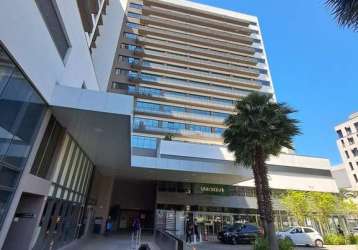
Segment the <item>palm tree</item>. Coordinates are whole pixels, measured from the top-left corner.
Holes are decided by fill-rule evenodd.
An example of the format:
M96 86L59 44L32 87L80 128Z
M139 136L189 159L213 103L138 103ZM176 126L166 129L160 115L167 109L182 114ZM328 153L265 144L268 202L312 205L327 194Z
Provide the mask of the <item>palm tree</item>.
M356 31L358 31L358 0L326 0L326 4L332 9L332 13L335 17L340 25L346 27L351 28Z
M269 186L268 175L268 170L265 163L270 155L278 155L283 147L293 150L292 138L300 133L297 125L298 121L288 116L295 111L283 103L276 103L272 101L272 96L257 93L253 93L238 101L236 105L236 113L229 116L225 122L228 127L223 133L224 141L230 151L234 153L237 164L252 168L255 182L258 207L258 211L262 223L264 227L266 236L269 240L271 250L278 250L278 244L275 232L271 193Z

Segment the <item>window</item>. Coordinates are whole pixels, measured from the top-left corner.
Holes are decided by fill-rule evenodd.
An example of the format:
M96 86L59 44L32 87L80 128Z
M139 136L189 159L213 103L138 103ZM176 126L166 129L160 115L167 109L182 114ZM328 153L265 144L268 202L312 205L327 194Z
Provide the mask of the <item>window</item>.
M213 98L213 101L221 103L227 105L233 105L233 101L231 100L217 98Z
M152 111L160 111L160 106L159 104L149 103L137 101L136 104L136 108L138 109Z
M351 170L355 170L354 169L352 162L349 162L349 167L350 165Z
M164 128L171 130L179 131L180 130L184 130L185 128L185 124L181 123L171 122L163 121L162 126Z
M54 117L51 117L39 148L33 165L31 170L31 174L44 178L48 179L51 172L52 163L55 153L56 147L59 143L60 139L64 132L64 130Z
M155 128L159 127L159 121L150 119L136 118L134 118L134 127L137 128L147 128L145 127L151 128Z
M225 118L225 119L229 117L230 114L227 113L213 112L212 111L212 115L215 116Z
M142 148L149 149L156 149L157 145L157 140L156 138L140 136L133 135L131 138L131 141L132 147Z
M136 13L130 12L128 12L127 16L130 17L135 18L139 18L137 19L141 18L141 15Z
M206 133L211 133L211 128L209 127L197 125L189 125L189 129L193 131L201 132Z
M46 103L42 99L32 86L25 76L15 64L0 45L0 58L3 59L0 65L0 158L0 232L3 220L7 213L8 206L11 201L13 193L16 189L23 169L30 153L43 117L47 107Z
M346 155L346 156L349 160L350 157L348 151L344 151Z
M60 55L63 61L64 60L68 50L70 48L70 44L65 30L63 24L57 5L55 0L35 0L35 1L44 21L51 36Z
M358 133L358 122L354 123L354 126L357 133Z
M134 3L129 3L129 7L138 9L142 9L143 5Z
M138 36L137 35L132 33L126 33L128 32L124 33L124 35L126 38L134 40L137 39Z
M140 25L135 23L128 22L127 25L128 28L135 29L139 28Z
M354 180L355 178L356 183L358 183L358 178L356 174L353 174Z
M348 135L352 134L351 128L349 127L345 127L345 130Z
M336 131L339 138L343 138L343 134L341 130L338 130Z
M352 151L353 156L356 157L358 156L358 149L356 148L355 147Z
M343 139L340 140L343 147L345 147L345 144Z
M173 106L163 105L163 111L168 112L185 112L185 108L181 107Z
M208 115L210 115L210 111L200 110L196 109L192 109L191 112L195 114L202 115L210 116Z
M220 134L221 135L224 131L224 129L222 128L214 128L214 133L216 134Z
M349 137L348 140L348 141L350 145L354 144L354 140L353 137Z
M304 232L307 233L314 233L315 231L313 229L309 228L304 228Z

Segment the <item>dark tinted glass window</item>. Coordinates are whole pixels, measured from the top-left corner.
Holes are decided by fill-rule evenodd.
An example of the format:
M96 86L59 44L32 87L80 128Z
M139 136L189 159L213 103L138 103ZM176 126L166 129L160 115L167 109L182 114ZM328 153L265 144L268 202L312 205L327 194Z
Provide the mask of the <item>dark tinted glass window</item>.
M40 97L29 82L4 49L0 47L0 143L0 229L12 196L15 191L23 169L30 153L44 114L46 109L46 104Z
M42 140L33 165L31 171L32 174L43 178L49 178L51 171L52 163L52 159L54 158L57 145L60 145L59 141L64 131L60 124L56 120L54 117L51 117L45 133Z
M304 228L304 232L307 233L311 233L315 231L309 228Z
M50 34L62 59L64 59L68 49L71 47L67 39L66 35L59 12L57 8L56 0L35 0L38 7Z

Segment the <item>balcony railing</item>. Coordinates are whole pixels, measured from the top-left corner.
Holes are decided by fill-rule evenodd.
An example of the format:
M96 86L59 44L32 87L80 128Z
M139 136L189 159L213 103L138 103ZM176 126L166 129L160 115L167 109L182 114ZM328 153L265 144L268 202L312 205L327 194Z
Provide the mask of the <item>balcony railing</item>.
M256 80L250 80L238 77L232 76L227 76L215 73L209 72L202 72L198 70L190 69L185 69L172 66L164 65L156 63L146 62L144 62L143 65L144 68L155 69L167 72L175 73L179 73L183 74L187 76L192 76L200 78L212 80L217 81L223 81L235 84L239 84L246 85L250 87L259 88L261 88L261 82Z
M211 122L217 124L223 124L226 118L222 117L217 117L209 115L203 115L192 113L187 112L169 111L150 110L136 107L135 110L137 112L144 113L148 113L152 114L159 115L169 116L181 119L189 120L193 120Z
M142 131L149 132L163 134L172 134L181 135L187 137L201 137L215 139L220 139L222 138L221 134L204 132L185 129L175 129L167 128L155 127L147 126L143 124L138 124L140 125L134 125L133 129L137 131L144 132Z
M148 44L152 45L157 46L160 48L165 48L165 47L185 52L191 52L203 55L210 56L217 58L220 58L226 60L231 60L249 64L251 65L255 65L259 63L260 61L258 58L250 57L243 56L226 52L219 52L214 50L208 49L204 49L187 45L183 45L171 42L143 37L139 36L137 40L137 43L142 44Z
M156 35L163 37L165 37L179 41L191 42L197 44L202 44L208 46L225 49L232 51L235 51L252 55L256 52L255 48L251 46L247 46L233 43L220 41L206 38L189 34L185 34L171 31L168 31L156 28L145 26L141 26L140 28L139 26L140 33L146 33Z
M171 19L151 16L141 16L141 24L155 24L174 29L179 30L186 31L209 36L213 36L233 40L247 44L252 44L253 40L252 38L236 33L224 31L217 29L209 28L202 25L198 25L190 23L177 21Z
M199 64L207 66L207 65L222 69L224 70L247 73L253 75L257 76L260 74L260 70L255 68L240 66L232 64L216 62L211 61L202 59L200 59L184 56L175 55L170 53L153 51L152 50L144 49L144 53L146 56L150 56L163 58L167 58L191 64Z
M159 93L150 93L137 89L135 90L128 90L128 94L130 94L142 96L147 97L151 97L169 100L182 103L192 103L197 105L208 106L230 110L234 110L234 105L232 104L226 104L219 101L211 100L198 99L184 96L176 96L176 95L165 92L164 91Z
M242 34L247 35L253 32L248 26L248 25L247 21L243 21L246 23L240 25L236 24L232 24L230 23L207 18L196 15L189 14L172 10L170 10L167 8L163 8L155 6L143 6L142 10L144 15L148 15L154 13L171 17L178 19L179 18L183 20L192 20L199 23L204 24L204 25L210 23L210 25L228 30L241 32Z

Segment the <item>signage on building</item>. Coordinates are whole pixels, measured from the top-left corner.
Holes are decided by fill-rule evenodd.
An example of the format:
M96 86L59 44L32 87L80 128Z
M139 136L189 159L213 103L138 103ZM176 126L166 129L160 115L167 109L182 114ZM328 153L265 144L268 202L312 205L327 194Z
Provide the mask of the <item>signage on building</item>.
M228 193L228 189L226 186L213 184L198 184L198 186L194 189L196 189L196 193L206 194L219 195L227 195Z

